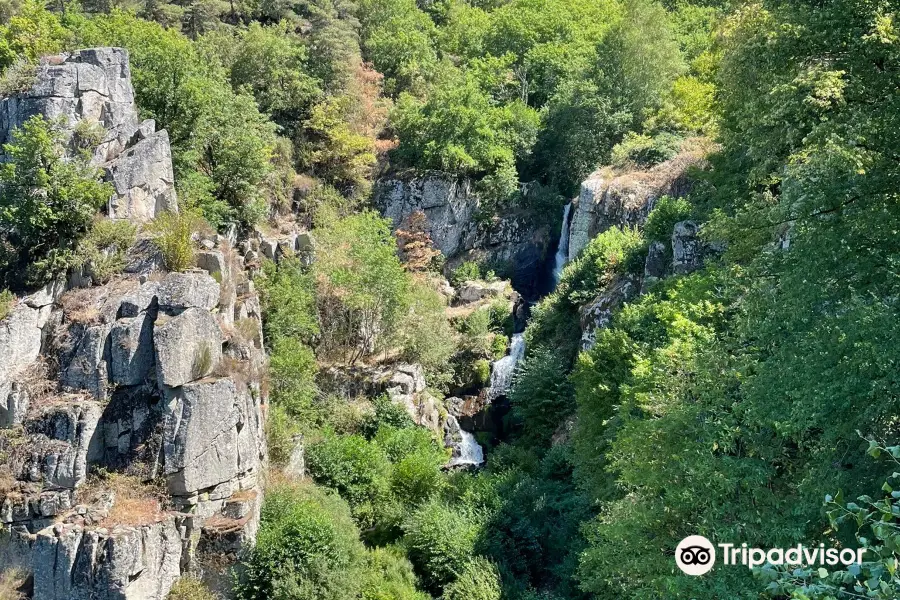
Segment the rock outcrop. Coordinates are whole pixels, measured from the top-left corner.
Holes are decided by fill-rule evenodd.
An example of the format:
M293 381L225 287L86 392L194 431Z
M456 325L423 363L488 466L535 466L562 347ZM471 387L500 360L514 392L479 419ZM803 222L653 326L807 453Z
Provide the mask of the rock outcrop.
M391 220L394 229L401 227L415 213L422 213L425 218L425 230L436 248L447 258L446 267L448 272L465 261L475 261L511 278L516 289L524 293L537 292L537 282L547 256L552 234L540 219L522 210L509 210L490 219L476 218L481 202L470 180L457 178L445 173L433 172L417 178L385 178L377 182L374 195L375 203L383 215Z
M209 564L220 570L257 534L262 496L260 474L265 464L264 409L267 398L261 382L265 362L260 303L232 241L222 235L199 240L198 270L164 274L159 257L144 241L128 251L126 273L101 286L91 286L91 278L75 275L18 300L0 324L0 559L31 573L35 599L163 600L181 574ZM115 187L108 215L139 223L153 218L162 210L177 210L168 137L152 121L138 122L126 51L114 48L96 48L43 59L31 90L0 101L0 138L4 141L33 114L59 120L68 136L79 136L86 127L102 126L102 139L93 158Z
M127 51L121 48L92 48L44 58L38 68L34 83L28 91L0 100L0 143L10 142L15 129L20 127L32 116L41 115L49 121L60 122L69 137L73 152L79 136L85 136L87 131L100 138L93 156L93 162L103 169L115 189L108 206L110 217L138 221L147 221L163 210L177 210L171 154L167 132L155 130L155 122L151 120L140 123L134 97Z
M619 170L604 166L582 182L578 198L574 201L569 234L569 260L575 259L592 238L613 226L628 227L639 227L643 224L658 199L665 195L676 197L682 196L689 191L690 184L687 172L689 168L704 164L706 149L702 143L687 143L684 150L677 156L646 170Z

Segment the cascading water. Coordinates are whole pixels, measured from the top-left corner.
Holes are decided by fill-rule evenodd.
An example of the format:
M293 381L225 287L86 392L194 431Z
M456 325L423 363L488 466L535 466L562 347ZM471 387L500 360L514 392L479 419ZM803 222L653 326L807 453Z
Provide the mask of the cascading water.
M484 458L482 447L475 440L473 434L462 429L459 424L456 418L451 415L447 418L446 429L448 436L449 446L452 448L453 454L448 467L477 466L483 464Z
M565 266L568 260L570 219L569 218L572 205L570 201L564 208L560 238L557 251L555 257L555 261L553 273L554 287L558 284Z
M487 392L487 397L488 401L492 401L498 397L506 394L510 388L517 363L523 358L525 351L525 341L523 333L519 333L512 336L510 344L510 350L509 354L494 362L492 368L490 386Z

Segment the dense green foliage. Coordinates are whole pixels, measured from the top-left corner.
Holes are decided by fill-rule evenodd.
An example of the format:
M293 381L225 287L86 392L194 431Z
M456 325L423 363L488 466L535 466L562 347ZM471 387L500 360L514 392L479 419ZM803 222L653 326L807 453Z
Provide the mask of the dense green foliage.
M63 272L74 263L78 242L91 228L95 215L111 195L111 186L98 181L99 173L89 164L90 148L69 160L65 158L63 133L57 124L47 122L40 116L31 117L2 150L10 159L0 168L0 232L0 273L6 285L38 285Z
M183 216L164 215L149 227L172 270L191 266L198 213L216 229L298 222L312 229L315 260L287 258L263 265L254 282L261 292L272 404L267 425L272 463L283 466L303 433L310 482L276 481L268 491L257 547L248 553L236 592L240 598L407 600L583 600L587 598L897 598L896 466L869 460L881 453L897 458L900 186L900 35L896 3L885 0L666 0L511 0L419 2L400 0L170 3L150 0L129 11L115 3L93 1L54 12L33 1L0 8L0 89L7 94L27 89L40 56L79 46L113 44L129 49L139 110L169 132ZM476 395L490 379L490 363L504 354L513 324L505 301L451 314L430 269L441 260L403 261L388 223L366 208L378 172L439 170L473 179L481 196L478 220L516 212L549 223L586 175L604 163L617 172L647 169L680 153L699 134L713 151L703 172L690 172L690 193L658 199L641 231L613 227L597 235L565 269L556 288L533 308L526 334L528 353L516 375L501 433L483 436L488 465L477 473L442 471L447 455L434 432L415 426L407 409L386 395L346 398L322 393L331 368L366 368L388 359L421 363L432 394ZM0 288L34 286L73 266L85 267L99 282L116 275L133 234L96 219L110 192L87 161L89 147L63 138L57 125L35 118L12 136L0 174ZM688 534L770 548L822 543L869 548L870 561L841 571L717 568L704 577L683 577L671 561L675 545ZM700 224L707 257L703 269L664 278L613 307L599 330L582 339L585 308L620 285L639 287L648 249L663 247L669 264L673 226L689 218ZM491 275L470 261L450 275L454 284ZM7 312L15 299L5 292L0 301Z

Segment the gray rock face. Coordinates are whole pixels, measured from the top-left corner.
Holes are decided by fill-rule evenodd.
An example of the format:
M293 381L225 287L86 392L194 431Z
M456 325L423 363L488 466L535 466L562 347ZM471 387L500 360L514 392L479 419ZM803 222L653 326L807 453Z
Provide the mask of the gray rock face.
M61 524L48 527L37 534L33 550L34 597L49 600L164 600L181 573L180 562L183 544L173 517L163 521L139 527L119 528L113 531L87 529L77 524Z
M61 120L70 133L78 133L79 123L102 129L101 140L93 156L93 162L105 170L107 179L113 183L115 192L109 203L109 213L112 218L125 218L141 222L153 219L160 210L177 210L169 141L166 131L154 132L155 124L152 120L139 123L132 85L127 51L120 48L92 48L42 59L33 87L26 92L0 100L0 143L10 142L14 129L21 127L32 116L41 115L50 120Z
M435 246L446 256L452 256L463 250L463 240L470 228L479 200L473 191L471 182L467 180L458 180L441 173L436 173L425 177L409 180L395 179L378 182L375 194L376 203L384 216L392 220L394 229L400 226L405 219L415 212L421 211L425 214L428 224L427 230Z
M151 220L158 214L164 211L177 212L177 202L174 185L174 177L168 133L164 130L155 133L131 146L115 159L104 166L107 179L112 182L116 192L109 201L108 211L111 218L143 222Z
M653 242L649 248L645 263L644 273L641 285L641 294L646 293L653 284L665 276L667 271L666 258L666 246L660 242Z
M673 254L672 267L675 274L686 274L703 267L704 243L698 236L699 230L697 224L691 221L683 221L675 224L672 236L672 246Z
M171 392L168 400L169 406L163 448L165 459L165 466L170 492L181 496L213 487L236 478L243 473L258 470L261 451L259 438L255 438L258 426L254 401L246 389L240 389L231 378L220 378L193 382Z
M487 298L497 298L510 295L511 293L508 282L503 280L494 282L478 281L466 281L457 289L456 299L458 303L467 304L480 301Z
M704 163L704 150L685 150L677 156L645 171L616 172L609 168L599 170L590 176L582 183L580 193L573 206L574 212L571 219L569 243L569 261L574 260L592 238L613 226L628 227L641 227L657 200L664 195L679 197L684 195L690 190L686 174L687 168Z
M138 385L146 381L155 371L155 365L153 339L153 324L156 317L148 312L140 316L120 319L113 325L110 334L110 346L111 362L110 377L114 383L127 386Z
M218 306L220 295L220 285L208 273L199 271L184 273L169 273L159 285L157 295L159 306L164 310L174 311L190 308L198 308L208 311Z
M74 488L82 483L87 473L87 461L90 444L101 414L100 407L96 402L76 397L62 397L49 407L24 423L28 438L27 449L19 449L11 453L10 463L14 474L20 479L44 484L45 488Z
M108 379L109 334L112 328L112 324L103 323L82 328L71 361L63 372L61 378L63 386L77 390L87 390L97 398L102 400L106 398Z
M119 48L92 48L45 59L40 66L32 89L25 93L0 100L0 137L4 143L10 140L12 130L22 125L29 117L40 114L49 119L63 118L71 126L82 120L98 123L106 131L95 155L96 162L101 163L118 156L139 125L131 82L127 50Z
M153 343L155 350L157 376L159 383L171 387L178 387L208 375L218 365L222 355L222 336L221 329L215 318L209 311L198 308L190 308L173 317L159 316L153 331Z
M618 277L609 284L594 301L581 309L581 320L582 336L581 343L583 351L591 349L595 344L597 332L609 326L613 313L625 303L637 295L639 288L639 283L635 278L626 275Z

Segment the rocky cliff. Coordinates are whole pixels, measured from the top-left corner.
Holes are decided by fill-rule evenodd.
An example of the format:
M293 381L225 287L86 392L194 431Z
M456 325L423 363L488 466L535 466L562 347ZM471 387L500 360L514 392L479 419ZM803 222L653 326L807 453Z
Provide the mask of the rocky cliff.
M0 561L29 572L32 597L47 600L67 598L162 600L180 575L188 571L214 579L255 535L262 496L260 477L266 458L264 423L266 392L261 383L265 361L259 300L245 271L243 259L224 236L211 236L201 241L196 271L164 273L158 260L137 261L132 271L99 287L80 277L57 281L15 303L0 329ZM30 92L0 100L0 138L9 139L12 129L36 113L55 120L72 137L87 123L101 126L104 133L94 158L116 190L109 204L109 217L142 222L165 210L177 210L168 138L150 122L138 123L126 53L116 48L96 48L44 60Z
M10 141L13 131L34 115L40 115L64 128L74 149L78 136L89 132L99 138L92 162L103 168L106 177L116 190L109 203L109 217L147 222L162 210L177 210L177 206L168 134L165 130L157 131L153 120L140 121L135 103L127 52L120 48L92 48L42 59L31 89L20 94L0 99L0 144Z
M517 290L527 294L538 291L537 284L546 262L552 241L552 234L547 227L524 211L508 211L489 219L479 218L481 201L471 181L436 172L417 177L403 177L385 178L377 182L374 195L375 204L384 216L392 220L395 229L402 226L410 216L417 212L424 213L427 231L435 246L447 259L448 272L464 261L475 261L512 279Z
M688 169L703 165L708 150L703 142L691 140L676 157L647 169L602 167L589 176L581 185L579 196L574 200L569 231L568 256L570 261L580 253L592 238L613 226L637 227L642 225L658 199L665 195L676 197L684 195L689 189Z

